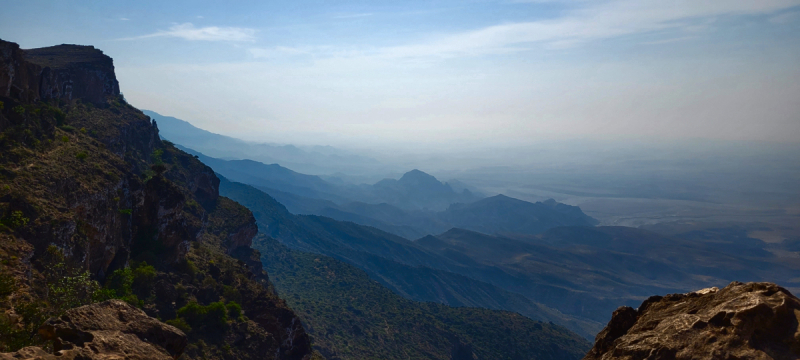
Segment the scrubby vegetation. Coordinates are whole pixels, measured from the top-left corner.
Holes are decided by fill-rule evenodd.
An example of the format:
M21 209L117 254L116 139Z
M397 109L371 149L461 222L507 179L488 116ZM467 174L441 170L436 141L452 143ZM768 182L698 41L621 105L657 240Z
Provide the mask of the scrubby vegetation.
M475 355L481 359L517 359L526 358L580 359L591 346L587 341L564 328L550 323L537 322L515 313L473 308L458 308L432 303L422 303L405 299L382 286L361 270L330 257L292 250L272 239L261 236L253 245L262 251L262 259L278 291L305 320L315 346L327 357L333 359L365 359L450 358L452 348L458 344L470 344Z
M86 271L67 259L59 248L50 245L39 260L39 265L48 271L40 273L32 282L26 284L13 273L13 266L18 264L19 259L9 258L3 259L0 268L0 303L15 310L15 316L10 316L0 313L0 352L13 351L26 346L43 344L37 333L38 328L47 318L59 316L71 308L92 303L101 299L101 292L99 284L91 278ZM9 295L18 295L12 300Z
M36 333L43 321L74 307L117 297L144 310L147 314L186 331L190 341L183 356L187 359L249 359L290 350L281 338L290 327L294 338L292 352L308 352L311 346L293 312L273 292L256 256L247 246L238 249L236 259L230 255L229 237L242 229L256 226L249 210L230 200L218 196L213 171L170 143L162 143L147 116L114 96L106 103L52 101L27 104L4 99L5 107L0 113L0 353L32 345L49 347ZM171 214L158 213L166 208Z

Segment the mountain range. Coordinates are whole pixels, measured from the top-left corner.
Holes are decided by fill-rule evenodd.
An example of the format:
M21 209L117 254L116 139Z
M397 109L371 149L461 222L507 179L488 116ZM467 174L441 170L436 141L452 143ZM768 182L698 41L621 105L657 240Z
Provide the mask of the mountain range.
M389 171L387 167L375 159L355 154L328 146L311 146L302 148L298 146L248 142L222 135L217 134L198 128L186 121L147 110L143 110L144 114L155 120L159 127L161 136L168 140L186 147L199 150L211 156L227 159L251 159L270 164L278 163L304 173L317 174L345 174L357 178L361 175L368 176L378 173Z
M28 50L0 39L0 358L56 358L50 352L90 359L129 357L120 350L141 347L164 358L317 360L324 359L580 359L591 347L588 341L599 335L588 357L612 354L615 343L638 355L653 351L640 345L638 333L659 339L665 358L680 352L663 335L682 329L703 335L711 329L748 351L767 351L761 328L780 334L780 354L796 353L796 324L791 314L799 303L786 289L772 284L743 284L731 281L773 281L794 290L800 288L800 237L755 239L765 228L759 224L675 222L641 227L600 226L579 208L549 200L532 203L504 195L484 196L459 181L442 182L419 169L372 183L353 183L303 173L351 166L355 171L372 160L339 154L333 149L302 150L296 147L249 143L205 132L179 120L151 113L155 120L126 102L120 93L111 58L91 46L64 45ZM703 350L717 350L715 337L709 337ZM718 310L733 301L735 314ZM747 335L736 329L747 316ZM213 150L214 158L190 149Z
M211 168L159 136L159 126L120 95L112 60L94 47L70 45L31 50L0 40L0 281L0 358L57 358L56 354L83 359L138 358L319 360L329 354L331 359L354 359L366 354L387 358L473 359L477 354L503 359L530 358L556 358L577 359L590 348L588 342L563 327L502 311L419 303L403 299L375 282L366 283L364 274L331 259L310 258L315 254L293 252L259 237L258 247L271 252L263 257L252 245L258 229L253 212L219 193L220 180ZM313 292L287 292L314 324L306 323L279 295L261 261L292 255L282 269L301 266L298 273L305 284L330 285L321 291L339 296L339 302L319 301L307 308L295 295ZM363 248L376 251L374 238L385 236L384 246L401 238L364 227L352 229L364 239ZM327 219L317 217L318 227L300 229L314 233L329 226ZM313 327L324 330L317 346L307 332ZM317 259L336 272L318 273ZM344 324L329 315L348 311ZM403 248L397 246L384 252L386 256ZM288 221L284 226L301 235ZM342 281L332 282L330 276L340 276ZM357 289L346 287L351 278Z
M466 189L458 193L447 183L442 183L434 177L416 169L406 173L398 179L385 179L373 184L351 185L330 183L317 176L298 173L277 164L265 164L251 160L225 160L209 157L190 149L184 149L232 181L249 184L271 195L295 214L318 215L374 227L410 239L443 232L454 227L465 228L490 234L506 232L528 234L536 234L553 227L570 225L579 226L594 226L597 221L582 213L580 208L551 201L532 203L501 195L485 198Z

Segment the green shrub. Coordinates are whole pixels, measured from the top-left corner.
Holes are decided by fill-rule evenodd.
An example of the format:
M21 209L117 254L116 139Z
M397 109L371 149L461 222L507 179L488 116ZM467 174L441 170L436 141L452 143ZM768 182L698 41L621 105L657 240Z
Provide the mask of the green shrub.
M133 305L141 307L144 305L144 301L139 299L138 294L147 297L150 292L150 287L156 277L157 273L156 269L145 262L141 262L137 266L124 268L115 270L107 279L105 286L100 293L101 300L116 298L127 302Z
M225 305L228 311L228 316L233 319L239 319L242 315L243 312L241 306L237 303L232 301Z
M143 261L134 269L132 274L133 278L132 285L133 289L134 289L140 293L144 293L149 291L149 287L151 286L155 279L157 274L156 269L152 266Z
M9 215L0 219L0 223L13 230L15 230L18 228L26 226L30 220L29 218L25 217L22 211L12 211Z
M25 114L25 108L21 106L17 106L12 109L14 112L21 116Z
M163 163L162 156L164 151L162 150L164 149L156 149L152 154L151 156L155 165L162 165Z
M7 296L12 294L16 289L16 282L14 278L11 274L4 272L0 272L0 301L3 301Z
M116 269L107 279L104 287L114 292L113 298L122 297L132 294L133 284L133 271L127 267L126 268Z
M69 141L69 137L65 135L61 137L61 141L65 143L68 143Z
M178 317L183 319L186 323L192 327L211 326L211 327L222 328L227 325L228 317L228 310L223 302L214 302L204 307L196 302L192 301L177 311Z
M73 132L76 128L72 126L68 125L65 125L60 127L63 130L69 132Z
M59 248L51 244L46 250L42 257L41 261L44 268L48 270L45 274L45 278L47 287L47 311L50 316L59 316L65 311L72 308L93 303L100 288L99 284L90 277L89 272L80 267L68 264L65 257Z
M0 101L0 110L3 110L4 108L4 102Z
M76 158L81 161L84 161L88 156L88 155L85 151L81 151L76 154Z
M118 209L119 213L125 215L131 215L132 213L132 209Z
M57 108L50 108L53 112L58 126L59 126L63 125L65 120L66 120L66 115L64 112Z
M189 275L193 278L199 270L197 266L191 260L185 259L179 263L178 267L180 271Z
M226 300L234 302L240 301L241 299L241 295L239 291L234 287L233 286L223 285L223 296Z
M214 302L205 307L206 309L206 323L218 326L223 327L227 324L228 318L228 310L223 302Z
M182 318L177 318L175 319L167 320L166 323L177 328L185 333L189 333L192 329L190 325Z

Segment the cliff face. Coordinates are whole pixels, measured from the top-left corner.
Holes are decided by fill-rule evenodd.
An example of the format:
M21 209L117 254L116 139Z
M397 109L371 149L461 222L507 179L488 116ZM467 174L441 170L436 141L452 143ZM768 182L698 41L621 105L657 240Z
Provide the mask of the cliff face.
M800 300L785 289L770 283L734 283L720 290L713 288L691 293L651 297L635 310L629 307L622 307L615 311L608 325L597 337L593 349L586 355L585 360L642 359L800 359Z
M119 85L115 76L112 59L91 46L63 45L37 49L21 50L17 44L0 40L0 54L2 58L0 65L0 96L15 98L26 102L39 100L58 99L70 100L79 98L95 103L103 103L106 96L119 95Z
M189 342L186 358L256 358L303 359L311 356L310 342L299 319L274 293L250 245L257 230L252 213L240 205L219 195L219 180L211 169L168 143L160 140L156 123L121 99L111 59L92 47L66 45L22 51L18 45L0 40L0 276L14 280L0 283L0 328L21 329L42 321L36 317L59 315L65 307L53 294L64 289L53 276L53 258L60 258L57 268L75 275L85 270L91 278L113 288L106 290L139 306L150 316L185 324ZM236 302L243 309L243 317L218 313L220 320L213 326L198 322L189 328L192 317L180 309L197 305L201 311L210 311L203 306ZM0 334L0 350L15 346ZM93 297L86 295L73 305L91 302ZM136 275L145 279L138 285ZM81 279L72 275L60 278Z

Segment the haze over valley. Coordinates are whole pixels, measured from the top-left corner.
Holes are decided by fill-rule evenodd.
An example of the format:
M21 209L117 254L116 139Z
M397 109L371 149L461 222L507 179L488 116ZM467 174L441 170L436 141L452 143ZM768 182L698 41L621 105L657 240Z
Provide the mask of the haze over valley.
M205 2L191 1L83 2L32 0L5 3L0 14L0 359L397 360L800 359L800 281L800 0L739 1L565 0Z

